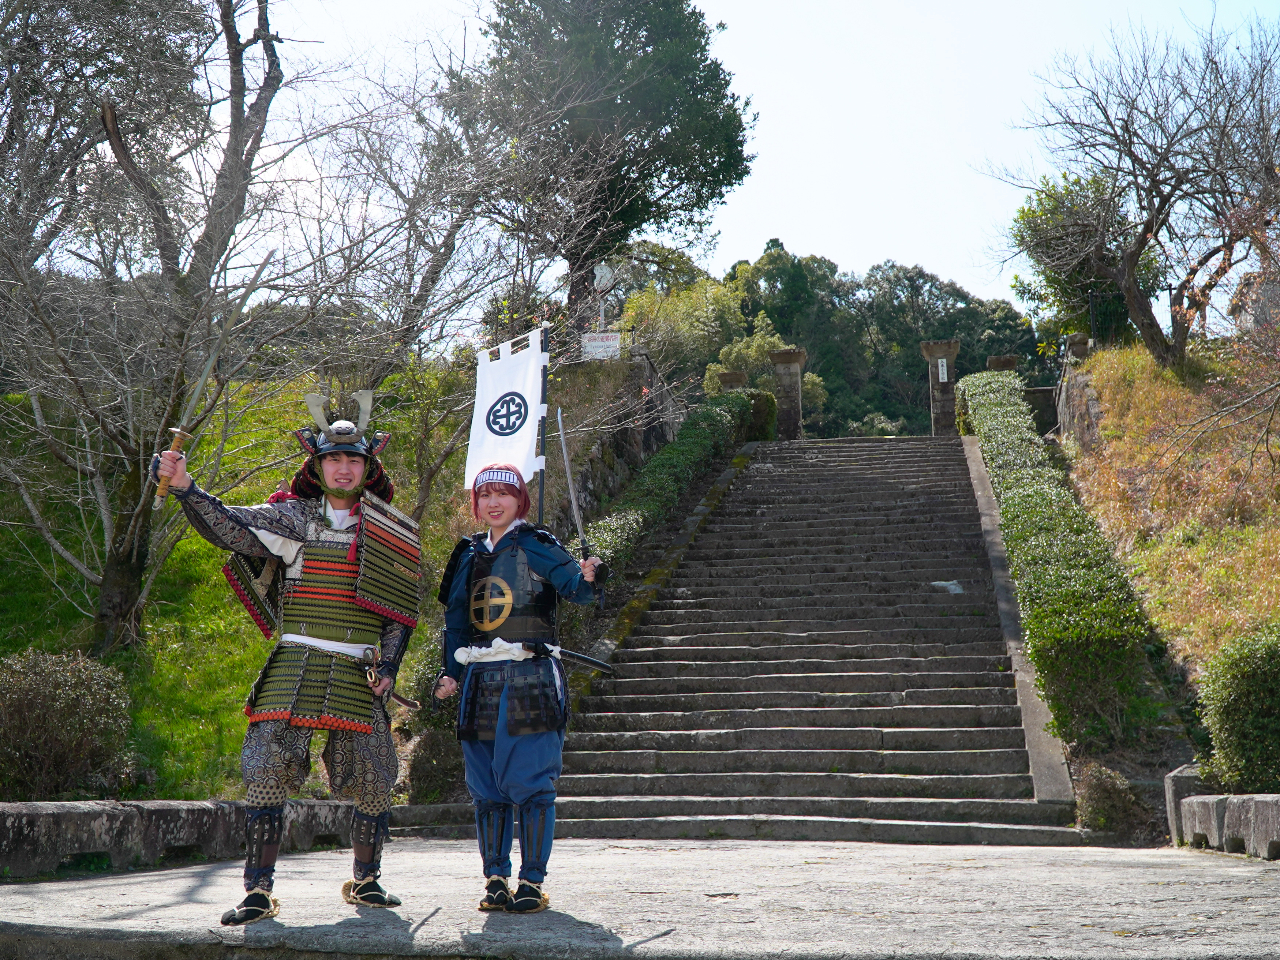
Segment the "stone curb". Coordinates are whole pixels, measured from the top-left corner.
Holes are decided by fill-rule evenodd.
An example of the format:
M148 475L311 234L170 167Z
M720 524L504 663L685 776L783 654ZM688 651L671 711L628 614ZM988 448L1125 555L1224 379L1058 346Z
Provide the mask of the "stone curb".
M0 803L0 861L5 879L31 877L54 872L65 858L89 854L106 854L114 870L157 864L162 858L198 854L210 859L238 858L244 849L244 804L237 801L109 801ZM343 801L312 800L288 800L285 809L285 834L281 846L282 852L309 851L318 840L350 847L351 804Z
M1185 797L1180 802L1181 825L1186 841L1193 847L1214 849L1229 853L1241 853L1268 860L1280 859L1280 794L1232 795L1202 795Z
M1016 589L1009 571L1007 556L1000 530L1000 512L977 437L965 436L962 440L980 516L984 540L991 568L1002 632L1012 663L1036 802L1074 804L1075 797L1062 741L1046 729L1052 716L1036 688L1034 668L1025 655Z
M737 477L746 467L758 448L761 441L753 441L742 445L727 469L722 473L684 523L668 550L647 575L635 595L621 610L611 628L588 651L589 656L608 662L616 650L623 645L662 587L666 585L711 514L719 505ZM578 699L588 692L591 680L601 672L577 665L573 670L569 685L573 693L573 710L577 713Z

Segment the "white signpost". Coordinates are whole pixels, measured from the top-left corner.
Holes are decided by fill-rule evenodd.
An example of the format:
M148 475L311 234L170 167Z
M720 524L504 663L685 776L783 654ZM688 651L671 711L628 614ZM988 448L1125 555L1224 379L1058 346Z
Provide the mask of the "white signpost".
M621 358L621 335L618 331L610 333L582 334L582 356L584 360L604 360Z

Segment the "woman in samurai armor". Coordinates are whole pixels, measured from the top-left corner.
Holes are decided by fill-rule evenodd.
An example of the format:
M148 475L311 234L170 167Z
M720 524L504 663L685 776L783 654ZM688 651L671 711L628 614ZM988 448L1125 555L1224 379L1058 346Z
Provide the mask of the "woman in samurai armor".
M446 604L442 674L436 685L435 695L444 699L462 687L457 730L464 754L467 787L474 801L478 841L487 885L478 909L528 913L545 910L550 900L541 892L554 835L556 784L562 770L562 749L568 717L567 686L556 643L556 613L559 598L586 605L594 601L598 556L577 562L548 531L525 522L530 502L525 480L511 464L493 464L477 472L471 493L472 514L489 528L457 543L443 576L437 599ZM515 816L518 807L521 859L518 889L513 893L508 886Z
M266 505L229 507L191 481L180 453L164 452L152 467L155 476L166 477L192 527L209 542L233 552L223 572L264 635L279 638L244 707L249 723L240 758L246 793L245 899L221 918L224 925L241 925L277 915L280 906L273 894L274 871L282 835L286 797L300 788L311 769L310 744L315 730L328 730L323 757L334 795L353 800L354 877L342 886L345 902L385 908L402 903L379 884L381 854L389 826L390 797L399 770L386 707L417 616L420 550L416 523L389 505L395 490L376 454L384 450L390 435L367 430L373 394L365 390L354 395L360 407L359 425L343 419L328 425L319 395L305 397L316 426L294 432L308 457L291 482L290 493L274 493Z

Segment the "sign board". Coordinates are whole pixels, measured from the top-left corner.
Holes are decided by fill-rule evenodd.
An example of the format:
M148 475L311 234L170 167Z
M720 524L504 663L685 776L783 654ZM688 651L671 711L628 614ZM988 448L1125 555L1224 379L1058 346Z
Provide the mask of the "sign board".
M944 383L948 382L948 377L947 362L946 358L939 358L937 362L938 368L938 379L939 383Z
M617 332L610 333L583 334L581 342L582 348L582 356L584 360L606 359L619 359L621 354L621 333Z

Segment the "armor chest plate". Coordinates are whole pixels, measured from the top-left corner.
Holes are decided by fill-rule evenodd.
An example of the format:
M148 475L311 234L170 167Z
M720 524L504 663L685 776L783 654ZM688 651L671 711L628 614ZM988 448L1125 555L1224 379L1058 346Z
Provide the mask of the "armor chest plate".
M360 605L356 590L356 582L360 572L360 564L348 560L348 543L326 540L306 542L294 564L300 574L299 579L287 581L283 603L281 632L347 643L378 644L384 619L379 613Z
M529 639L554 640L556 633L556 616L558 596L553 586L530 569L527 554L516 542L494 554L476 549L472 562L469 595L469 611L474 644L485 647L498 637L511 642Z

